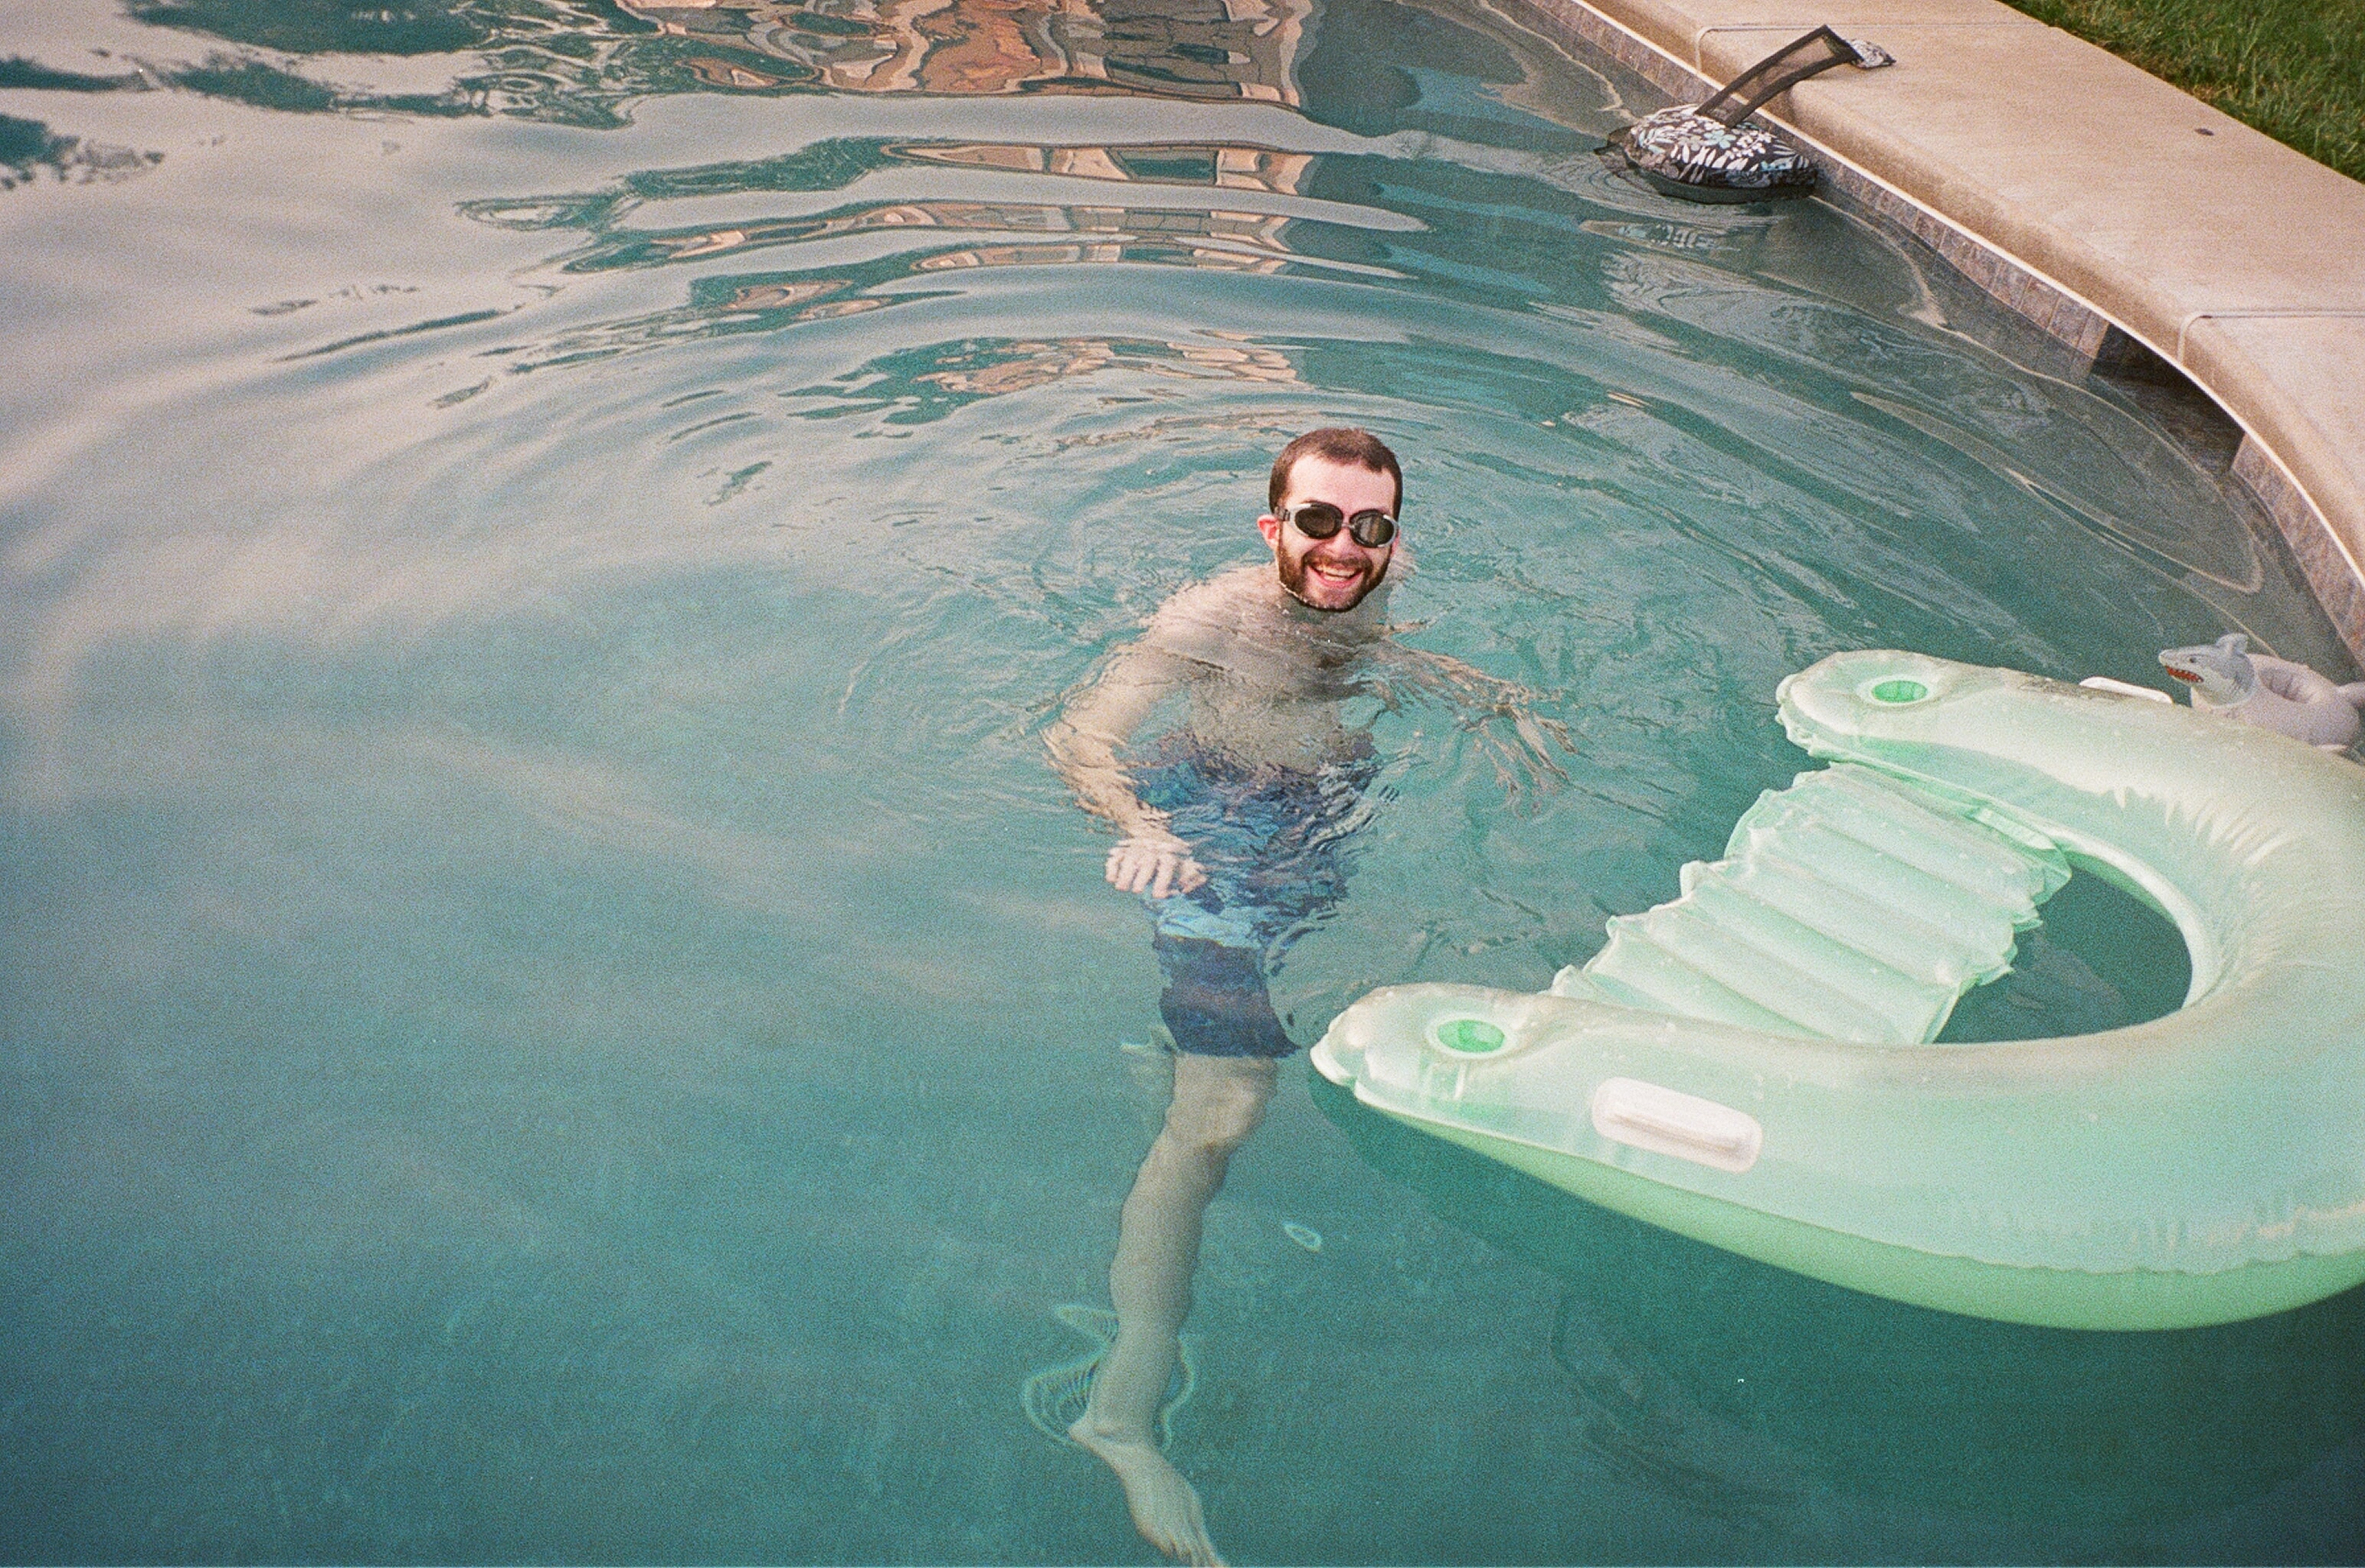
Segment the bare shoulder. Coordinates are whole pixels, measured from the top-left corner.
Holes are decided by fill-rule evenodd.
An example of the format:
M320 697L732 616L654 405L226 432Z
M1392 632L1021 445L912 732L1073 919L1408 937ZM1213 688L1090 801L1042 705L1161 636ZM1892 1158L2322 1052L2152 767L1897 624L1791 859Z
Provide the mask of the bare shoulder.
M1203 658L1236 642L1246 621L1267 603L1272 574L1269 565L1249 563L1178 589L1155 612L1141 639L1145 644L1188 658Z

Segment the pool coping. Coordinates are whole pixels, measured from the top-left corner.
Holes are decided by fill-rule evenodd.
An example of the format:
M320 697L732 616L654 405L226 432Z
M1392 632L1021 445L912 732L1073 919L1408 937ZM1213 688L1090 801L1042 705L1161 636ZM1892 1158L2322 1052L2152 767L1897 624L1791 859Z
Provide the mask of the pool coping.
M1875 73L1839 69L1787 91L1759 111L1815 154L1829 196L1909 232L1957 273L2094 366L2156 357L2200 387L2243 431L2231 471L2273 521L2339 638L2365 666L2365 379L2353 367L2365 364L2365 188L2089 43L1992 0L1840 0L1821 7L1786 0L1492 0L1493 8L1560 44L1605 53L1677 101L1696 101L1788 39L1822 24L1881 45L1898 62Z

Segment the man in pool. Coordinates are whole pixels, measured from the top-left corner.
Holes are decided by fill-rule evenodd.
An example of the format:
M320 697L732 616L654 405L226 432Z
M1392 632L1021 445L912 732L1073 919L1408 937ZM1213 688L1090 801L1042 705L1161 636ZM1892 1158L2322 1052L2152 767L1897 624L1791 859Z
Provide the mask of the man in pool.
M1362 793L1377 767L1368 734L1342 722L1341 701L1365 690L1387 700L1391 676L1447 691L1513 721L1533 768L1552 772L1540 722L1519 701L1531 694L1439 655L1405 649L1386 639L1384 586L1396 554L1402 470L1387 446L1361 430L1320 429L1290 442L1273 462L1261 532L1272 556L1178 591L1046 733L1053 762L1085 807L1122 834L1105 862L1107 881L1149 902L1164 984L1160 1008L1174 1047L1172 1095L1164 1122L1124 1206L1110 1284L1119 1326L1069 1436L1115 1471L1141 1534L1167 1554L1196 1564L1219 1562L1194 1489L1159 1449L1158 1411L1175 1370L1205 1215L1235 1153L1261 1122L1282 1058L1294 1051L1265 985L1271 961L1345 891L1342 842L1368 814ZM1119 757L1134 733L1171 699L1179 719L1131 767Z

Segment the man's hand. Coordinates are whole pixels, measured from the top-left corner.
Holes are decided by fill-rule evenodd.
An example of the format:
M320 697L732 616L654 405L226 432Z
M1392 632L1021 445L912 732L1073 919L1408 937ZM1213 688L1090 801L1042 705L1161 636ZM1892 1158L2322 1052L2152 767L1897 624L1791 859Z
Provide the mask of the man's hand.
M1147 892L1158 899L1192 891L1208 879L1205 871L1193 859L1183 840L1161 829L1145 827L1124 838L1111 849L1106 862L1105 879L1119 890L1130 893Z

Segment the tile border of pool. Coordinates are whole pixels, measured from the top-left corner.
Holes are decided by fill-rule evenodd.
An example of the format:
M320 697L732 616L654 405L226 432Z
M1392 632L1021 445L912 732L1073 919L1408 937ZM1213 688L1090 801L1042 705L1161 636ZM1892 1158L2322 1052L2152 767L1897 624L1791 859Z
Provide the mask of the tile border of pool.
M1676 101L1697 99L1786 39L1823 23L1889 48L1899 64L1873 73L1842 69L1792 89L1761 111L1816 153L1829 197L1912 236L1967 280L2091 364L2156 356L2203 391L2244 432L2231 471L2275 523L2341 642L2365 666L2365 376L2339 366L2365 364L2365 188L2098 49L1993 0L1843 0L1821 8L1787 0L1491 0L1492 7L1553 41L1606 54Z

